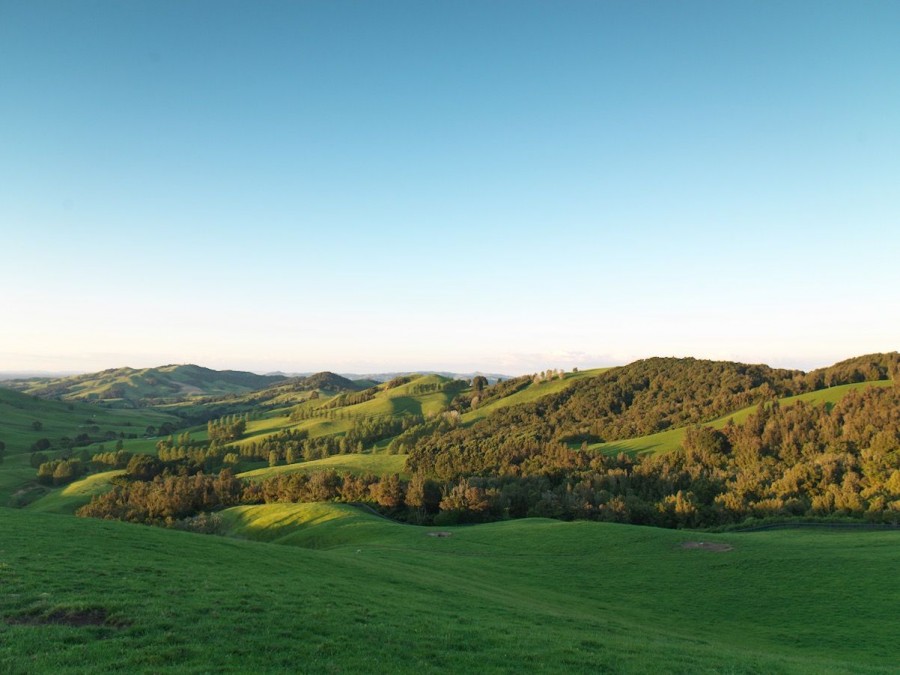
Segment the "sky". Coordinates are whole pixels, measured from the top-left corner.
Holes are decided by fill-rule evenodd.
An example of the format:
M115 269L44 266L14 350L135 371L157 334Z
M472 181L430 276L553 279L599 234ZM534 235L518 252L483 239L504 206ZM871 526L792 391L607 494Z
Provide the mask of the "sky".
M264 372L436 370L518 373L617 364L651 356L696 356L810 369L860 354L900 349L900 2L504 1L407 2L160 0L0 0L0 370L89 370L181 363Z

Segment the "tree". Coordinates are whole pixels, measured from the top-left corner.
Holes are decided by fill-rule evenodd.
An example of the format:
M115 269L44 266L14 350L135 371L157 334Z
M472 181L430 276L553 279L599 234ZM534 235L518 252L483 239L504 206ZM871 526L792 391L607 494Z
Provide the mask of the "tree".
M31 426L34 431L40 431L43 429L43 425L41 421L37 420L33 421Z
M438 485L433 481L427 478L423 472L417 472L413 476L408 485L405 500L406 504L410 507L418 510L421 516L427 513L433 513L437 511L441 500L441 495Z
M32 444L31 449L32 452L40 452L48 449L52 446L48 438L41 438L36 441Z
M403 487L398 474L392 474L384 477L370 488L373 497L379 505L389 508L395 508L403 505Z
M162 472L163 468L163 463L156 457L149 455L139 454L131 457L126 468L126 474L133 479L140 481L149 481Z
M473 378L472 382L472 386L475 391L481 393L488 384L488 380L482 375L478 375Z

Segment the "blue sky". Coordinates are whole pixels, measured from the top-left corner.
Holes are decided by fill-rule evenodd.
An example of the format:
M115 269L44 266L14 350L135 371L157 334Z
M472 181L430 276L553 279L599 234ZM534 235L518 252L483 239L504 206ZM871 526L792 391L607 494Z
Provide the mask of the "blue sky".
M900 40L900 4L893 2L55 2L0 0L0 317L0 369L89 369L181 362L257 370L479 369L514 373L625 362L650 355L693 355L807 368L900 345Z

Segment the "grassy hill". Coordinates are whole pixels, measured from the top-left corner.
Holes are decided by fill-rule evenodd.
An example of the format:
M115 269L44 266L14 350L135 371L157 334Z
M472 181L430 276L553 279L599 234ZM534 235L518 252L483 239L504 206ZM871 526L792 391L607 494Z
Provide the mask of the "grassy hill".
M310 398L308 389L293 398L284 390L266 404L275 406L267 409L262 416L249 422L245 436L235 444L240 445L256 442L286 429L306 430L311 437L345 434L357 420L412 415L432 416L444 411L460 388L453 381L438 375L412 376L402 384L391 386L387 382L366 390L371 396L361 395L363 402L353 403L352 393L345 403L337 396L321 392L318 397ZM298 408L307 412L306 419L291 419L291 413ZM280 385L274 389L284 389L286 385Z
M30 447L38 440L47 439L52 445L45 453L50 457L56 457L62 449L61 440L64 436L74 440L80 434L86 434L92 439L110 437L105 442L108 449L112 449L115 440L124 435L126 446L141 442L140 438L130 439L132 435L140 437L144 435L148 426L156 427L167 422L180 423L177 417L148 408L135 410L109 409L76 401L49 401L0 387L0 440L6 444L6 457L0 465L0 505L5 505L13 495L24 487L33 486L35 470L30 464Z
M41 397L68 400L117 400L129 403L152 400L156 401L201 396L216 396L240 393L262 388L284 379L280 376L267 376L241 371L218 371L192 365L171 365L147 369L117 368L94 373L50 379L40 378L4 382L3 386Z
M166 672L455 672L894 673L898 655L893 617L900 595L897 575L899 532L793 531L714 535L607 524L532 519L442 530L451 536L427 536L437 530L396 524L335 505L275 505L222 512L225 523L238 539L0 509L0 580L0 671L74 673L90 664L91 671ZM249 540L269 538L292 546Z
M357 475L371 474L378 476L397 473L406 478L405 473L405 455L398 455L365 453L357 454L335 455L321 459L292 464L261 468L238 474L238 477L256 481L263 480L277 475L297 472L310 473L316 471L333 470L339 473L349 473Z
M112 487L109 479L123 474L125 470L112 470L89 475L66 486L52 491L28 505L27 508L32 511L44 513L52 513L73 514L81 506L89 502L92 496L108 491Z
M594 377L611 369L609 368L598 368L583 371L564 373L562 377L557 377L533 382L524 388L514 393L491 402L465 413L462 417L464 424L470 424L487 417L500 410L514 406L533 402L545 396L559 393L581 380Z

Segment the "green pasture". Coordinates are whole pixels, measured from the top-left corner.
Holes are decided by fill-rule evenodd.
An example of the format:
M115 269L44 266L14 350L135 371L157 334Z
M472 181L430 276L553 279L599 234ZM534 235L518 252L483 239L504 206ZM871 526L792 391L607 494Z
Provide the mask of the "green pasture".
M134 452L143 445L153 443L148 452L155 452L156 439L150 440L142 438L148 426L158 426L164 422L181 423L177 417L150 409L112 409L75 401L61 401L45 400L0 387L0 440L6 444L6 456L0 466L0 506L6 505L10 500L24 492L39 494L47 491L34 483L36 471L30 464L30 447L39 439L46 438L53 444L44 454L51 458L58 456L63 448L58 441L65 436L74 439L79 433L88 433L93 437L108 431L117 434L135 434L140 438L124 440L125 449ZM106 450L114 450L116 439L101 443ZM100 443L86 447L89 453L98 452ZM38 431L32 427L36 420L42 426ZM84 448L79 447L72 451L77 452Z
M89 475L66 486L52 491L28 505L28 509L36 512L73 514L80 507L90 502L92 496L109 491L112 486L109 479L124 474L124 470L113 470Z
M167 421L177 425L180 421L177 417L147 408L134 410L112 409L80 402L45 400L0 387L0 440L6 443L8 455L27 451L34 442L41 438L47 438L52 442L64 436L72 438L83 432L95 435L91 427L99 427L99 433L108 432L143 435L148 426L158 426ZM42 428L36 431L32 426L34 422L40 422Z
M258 469L238 474L238 477L258 481L278 475L293 473L311 473L316 471L333 470L339 473L350 473L356 475L363 475L370 474L378 476L393 474L399 474L405 478L409 478L405 471L406 455L399 454L395 455L385 454L363 453L359 454L351 454L333 455L322 459Z
M440 530L395 524L341 505L275 505L226 510L221 516L232 537L194 534L115 522L0 509L0 673L169 672L601 673L893 673L899 658L895 617L900 595L900 532L809 531L709 534L609 524L530 519ZM686 542L702 542L731 550L683 548Z

